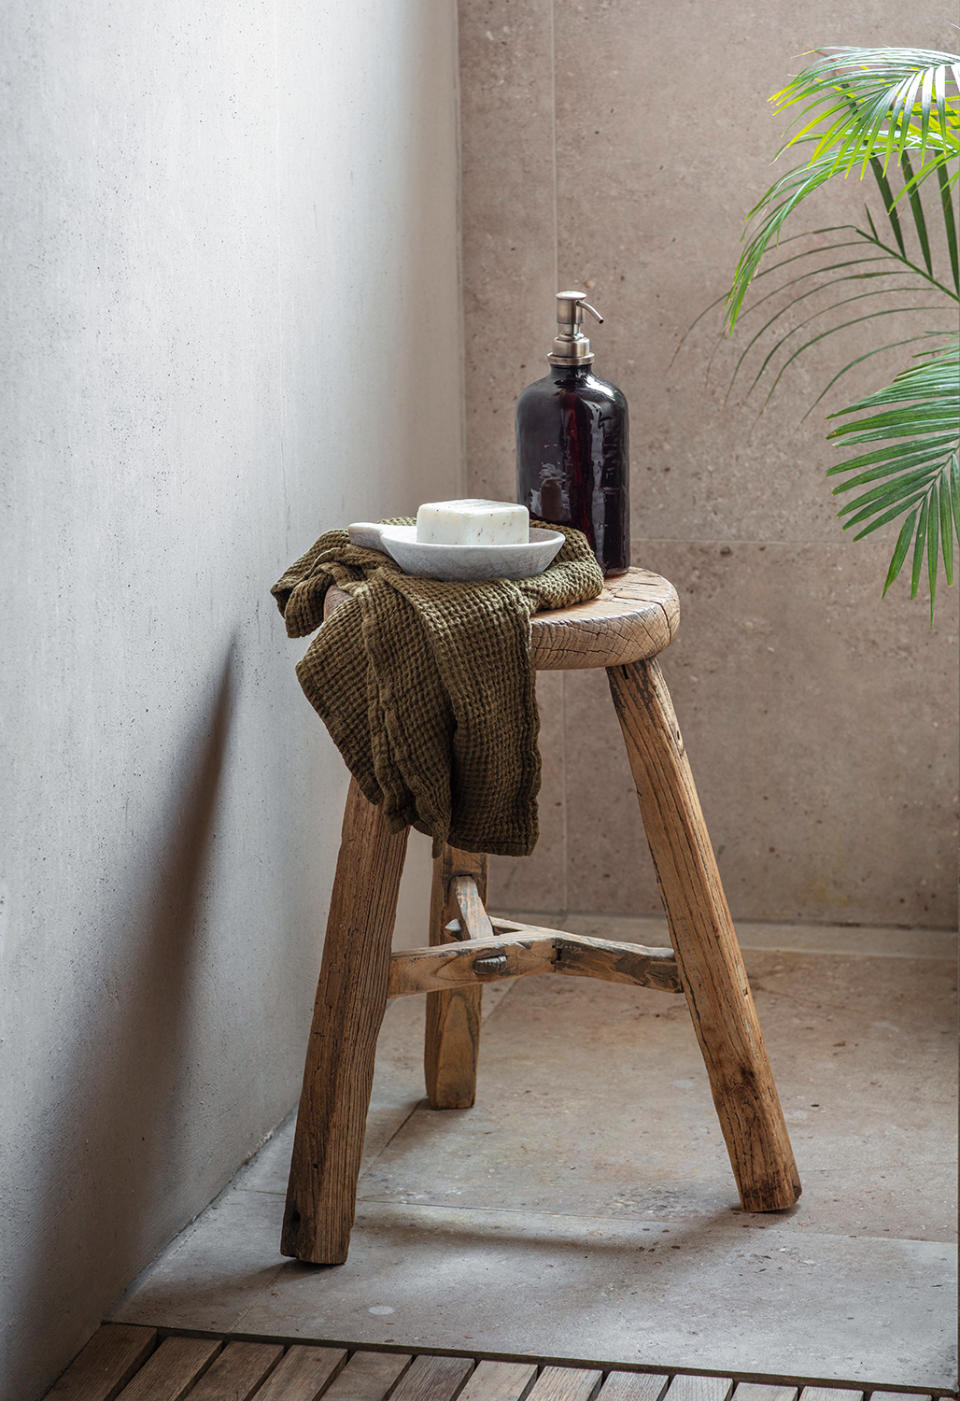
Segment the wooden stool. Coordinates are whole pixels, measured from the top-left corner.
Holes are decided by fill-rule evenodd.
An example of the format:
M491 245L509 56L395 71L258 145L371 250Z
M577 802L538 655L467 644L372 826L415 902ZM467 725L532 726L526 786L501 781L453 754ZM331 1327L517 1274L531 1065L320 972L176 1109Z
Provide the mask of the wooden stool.
M633 568L590 603L538 615L532 619L532 658L537 670L606 668L674 947L659 949L577 936L488 917L485 907L487 858L448 847L434 863L429 946L391 954L390 946L407 833L388 834L379 809L350 781L296 1129L281 1246L282 1253L315 1263L340 1264L347 1256L378 1035L388 997L427 992L425 1063L427 1092L433 1108L464 1108L474 1103L482 985L502 979L548 972L644 985L686 994L743 1208L756 1213L792 1207L802 1190L741 954L673 707L656 657L676 635L679 610L676 592L664 578ZM346 595L331 589L326 612L342 603Z

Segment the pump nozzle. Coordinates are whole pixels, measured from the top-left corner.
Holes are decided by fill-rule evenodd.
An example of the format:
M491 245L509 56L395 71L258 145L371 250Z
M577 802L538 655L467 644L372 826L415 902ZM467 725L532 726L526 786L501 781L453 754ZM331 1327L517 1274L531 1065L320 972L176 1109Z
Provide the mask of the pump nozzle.
M593 306L585 301L586 293L574 291L565 291L556 294L558 331L553 343L553 348L547 359L554 364L583 364L592 362L594 357L589 340L582 332L583 314L584 308L601 324L604 318Z

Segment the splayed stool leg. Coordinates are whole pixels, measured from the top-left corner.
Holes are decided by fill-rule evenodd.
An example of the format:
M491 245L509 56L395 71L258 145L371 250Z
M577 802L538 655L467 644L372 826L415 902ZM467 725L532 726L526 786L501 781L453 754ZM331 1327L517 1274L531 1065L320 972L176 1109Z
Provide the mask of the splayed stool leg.
M387 1001L393 927L408 832L388 833L379 807L367 802L355 781L351 780L323 951L322 962L307 1053L286 1202L281 1252L312 1263L335 1264L345 1261L355 1212L356 1190L374 1070L376 1044Z
M672 703L658 661L648 660L607 669L609 681L635 784L646 834L655 865L682 984L709 1077L712 1093L744 1209L756 1212L787 1209L799 1198L801 1187L775 1083L742 957Z

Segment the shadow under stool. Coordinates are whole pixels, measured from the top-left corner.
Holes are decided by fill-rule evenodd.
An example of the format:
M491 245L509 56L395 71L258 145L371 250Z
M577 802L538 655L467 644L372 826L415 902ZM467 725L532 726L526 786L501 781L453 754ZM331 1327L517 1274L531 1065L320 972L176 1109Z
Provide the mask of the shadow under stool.
M538 670L606 669L667 918L673 948L661 949L578 936L489 917L485 907L487 857L447 847L434 863L428 947L392 952L390 946L408 832L388 833L380 811L350 782L303 1079L280 1250L304 1261L336 1265L347 1258L378 1034L389 997L427 993L425 1068L428 1099L433 1108L466 1108L474 1103L482 985L538 972L593 977L686 995L743 1208L756 1213L792 1207L800 1194L799 1178L757 1014L684 745L657 657L676 634L679 610L676 592L668 580L635 568L608 583L598 600L532 617L532 662ZM327 614L347 596L332 588L325 601Z

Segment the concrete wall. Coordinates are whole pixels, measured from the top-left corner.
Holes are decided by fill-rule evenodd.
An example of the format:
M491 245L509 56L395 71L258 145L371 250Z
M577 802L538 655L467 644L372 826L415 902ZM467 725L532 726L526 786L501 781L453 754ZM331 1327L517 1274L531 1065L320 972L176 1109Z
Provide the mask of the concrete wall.
M6 13L2 188L11 196L4 236L3 666L0 682L4 733L0 1093L0 1397L34 1398L84 1340L113 1296L218 1189L296 1099L345 783L341 763L299 690L292 667L304 644L287 642L268 586L323 527L459 492L462 433L457 229L455 14L440 0L339 4L334 0L236 0L232 3L13 0Z
M475 493L509 497L514 491L513 403L522 386L546 373L555 290L583 284L609 320L592 331L597 372L622 386L631 406L634 562L671 577L681 596L681 634L663 659L734 914L759 919L950 926L956 923L957 591L943 591L934 633L902 583L881 603L880 592L894 536L855 543L840 531L824 470L834 459L819 414L800 420L830 374L866 346L862 338L798 363L761 419L758 402L723 404L734 355L723 351L707 377L720 322L703 323L673 359L685 330L730 284L746 212L771 181L770 163L783 126L765 102L816 44L896 44L956 49L956 34L932 0L894 16L884 0L768 0L762 4L639 4L632 0L461 0L462 159L468 461ZM545 769L543 841L529 863L497 861L491 887L498 908L648 913L660 905L602 674L540 677ZM825 192L807 228L860 215L864 192L854 182ZM893 376L909 348L848 383L836 407Z

